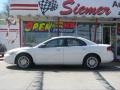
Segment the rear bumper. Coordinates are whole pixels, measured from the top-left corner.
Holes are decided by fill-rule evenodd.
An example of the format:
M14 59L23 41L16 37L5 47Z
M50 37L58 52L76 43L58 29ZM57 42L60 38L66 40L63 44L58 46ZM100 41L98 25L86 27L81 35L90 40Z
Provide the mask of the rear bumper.
M111 52L105 52L107 53L103 53L101 60L101 63L108 63L113 61L114 59L114 54Z

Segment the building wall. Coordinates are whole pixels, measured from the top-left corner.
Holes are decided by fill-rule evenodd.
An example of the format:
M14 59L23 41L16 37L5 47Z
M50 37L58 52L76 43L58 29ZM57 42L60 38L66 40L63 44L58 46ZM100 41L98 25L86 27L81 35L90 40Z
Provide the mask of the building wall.
M23 46L31 44L32 45L38 44L40 42L53 36L63 35L67 35L80 36L89 39L98 43L103 43L110 44L112 45L114 41L115 43L115 47L114 49L116 56L118 51L117 44L118 46L117 42L119 39L119 34L116 32L120 29L117 28L117 26L120 22L120 1L118 0L10 0L10 15L20 17L19 19L21 20L22 24L20 24L20 27L21 33L19 33L20 38L21 39L17 40L21 42L19 44ZM35 28L33 30L34 25L31 30L32 31L25 31L26 28L25 25L27 21L43 23L44 22L54 22L52 21L61 22L67 22L65 21L72 22L70 21L77 23L76 26L75 28L74 26L74 33L61 33L55 32L57 33L51 33L49 29L47 32L39 32L43 30L39 28L40 27L34 26L38 28ZM55 31L60 30L60 28L54 28ZM57 19L62 18L64 19L60 21ZM107 38L107 37L111 38L111 39L107 41ZM113 34L109 34L113 31L115 32ZM96 25L99 24L99 26ZM105 39L106 37L106 40L103 39ZM48 4L49 2L49 6ZM107 30L108 28L108 32Z
M20 47L20 40L19 27L19 23L18 23L20 21L17 21L17 23L15 25L10 25L9 29L7 23L5 20L1 20L3 21L0 21L1 22L0 25L0 43L4 44L6 46L7 50L14 49L12 48Z

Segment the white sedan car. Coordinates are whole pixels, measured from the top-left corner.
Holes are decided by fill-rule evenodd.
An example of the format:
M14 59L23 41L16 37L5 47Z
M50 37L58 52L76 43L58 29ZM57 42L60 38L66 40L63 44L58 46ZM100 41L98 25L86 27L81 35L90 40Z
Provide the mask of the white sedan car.
M110 45L101 44L97 44L86 39L80 37L68 36L61 36L59 37L54 37L50 39L45 41L34 47L28 47L18 48L11 50L7 52L6 53L4 58L5 62L9 63L10 64L17 64L18 67L23 69L31 67L33 64L40 65L82 65L88 68L89 69L96 69L101 63L105 63L110 62L113 60L113 54Z

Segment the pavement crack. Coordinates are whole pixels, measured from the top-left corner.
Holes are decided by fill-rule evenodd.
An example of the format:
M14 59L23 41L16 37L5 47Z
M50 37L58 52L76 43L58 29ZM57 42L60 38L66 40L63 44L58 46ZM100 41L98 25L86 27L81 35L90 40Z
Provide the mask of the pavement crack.
M37 71L37 76L35 78L30 84L28 88L25 90L43 90L43 84L44 72L42 71L38 72Z
M94 73L97 78L97 80L101 82L107 90L116 90L104 77L99 73L101 72L95 71L94 72Z
M40 82L41 80L40 85L40 89L38 90L43 90L43 82L44 76L44 72L42 70L41 75Z

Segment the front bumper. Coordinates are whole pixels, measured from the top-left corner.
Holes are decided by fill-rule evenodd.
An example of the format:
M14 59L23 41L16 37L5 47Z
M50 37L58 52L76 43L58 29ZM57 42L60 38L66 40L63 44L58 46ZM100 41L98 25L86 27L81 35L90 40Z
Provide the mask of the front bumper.
M5 54L4 57L4 61L7 63L11 64L15 64L15 59L16 55L15 54L9 55L10 54Z

